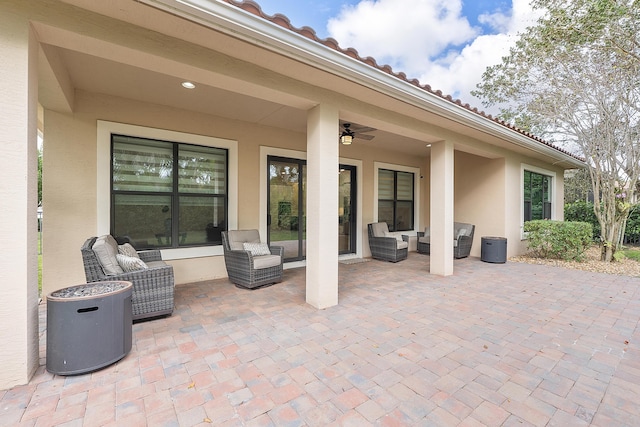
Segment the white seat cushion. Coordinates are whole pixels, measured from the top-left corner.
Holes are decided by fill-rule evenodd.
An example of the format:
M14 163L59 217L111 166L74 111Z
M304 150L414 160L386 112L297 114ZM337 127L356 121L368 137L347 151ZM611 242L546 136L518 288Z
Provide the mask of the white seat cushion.
M259 269L273 267L277 266L281 264L281 257L278 255L264 255L262 256L253 257L254 268Z
M402 241L397 241L397 249L403 249L408 248L408 242Z
M147 262L146 264L148 268L151 268L164 267L168 265L165 261L159 260L160 261L155 261Z
M118 263L116 256L118 253L118 246L116 240L110 235L105 235L97 238L92 248L105 275L110 276L116 275L124 273L124 271Z
M387 222L378 222L380 223L376 223L372 224L372 233L374 237L388 237L389 235L388 227L386 223Z
M251 230L230 230L227 235L229 242L229 246L231 250L244 250L244 243L260 243L260 236L258 230L253 229Z

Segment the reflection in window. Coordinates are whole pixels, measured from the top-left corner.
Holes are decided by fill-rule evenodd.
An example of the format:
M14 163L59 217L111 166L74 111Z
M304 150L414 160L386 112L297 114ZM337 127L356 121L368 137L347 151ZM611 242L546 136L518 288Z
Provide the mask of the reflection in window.
M414 174L409 172L404 172L382 169L378 169L378 221L387 223L390 231L401 231L412 230L414 226Z
M204 147L118 135L112 135L112 210L111 233L119 237L128 237L137 249L164 247L171 248L190 246L221 245L221 231L226 230L227 206L227 149Z
M524 221L543 219L551 219L551 189L552 177L525 170L524 175Z

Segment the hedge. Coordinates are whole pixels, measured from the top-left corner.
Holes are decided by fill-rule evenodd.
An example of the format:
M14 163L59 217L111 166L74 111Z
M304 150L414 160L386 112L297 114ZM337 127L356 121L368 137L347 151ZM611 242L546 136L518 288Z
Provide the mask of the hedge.
M584 254L592 242L593 238L592 231L592 225L587 222L561 221L540 220L529 221L524 223L524 231L528 233L528 247L531 253L536 257L580 261L584 259Z

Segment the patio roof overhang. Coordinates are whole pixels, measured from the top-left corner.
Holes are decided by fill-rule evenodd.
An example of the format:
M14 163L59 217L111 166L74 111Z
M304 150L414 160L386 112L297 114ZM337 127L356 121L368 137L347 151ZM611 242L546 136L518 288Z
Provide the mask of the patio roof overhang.
M101 26L117 25L117 30L128 30L134 43L123 45L124 36L92 39L92 34L79 23L76 31L59 28L46 22L34 22L46 59L47 72L41 72L41 100L47 109L72 111L74 89L103 93L158 104L171 100L169 106L306 133L306 111L321 102L327 93L339 92L345 101L339 110L342 119L377 128L374 140L366 143L378 148L405 152L412 155L429 156L424 144L449 139L455 140L455 149L491 158L501 156L476 146L474 139L569 169L583 167L583 162L578 158L474 110L393 73L389 69L358 58L357 52L338 50L293 30L286 20L270 20L240 8L251 8L252 2L193 0L159 0L119 1L118 8L87 0L62 0L77 7L78 21L89 11L99 14L88 17L96 21L111 18L119 21L99 22ZM199 83L197 92L186 97L183 90L175 86L175 79L189 76ZM242 63L251 64L266 74L260 82L241 74ZM214 64L223 56L239 61L223 71ZM165 55L160 49L164 45L168 50L186 47L182 63L173 53ZM141 50L150 43L138 42L136 38L151 37L155 53ZM283 90L284 82L295 82L297 92ZM219 108L210 99L220 99L226 107L233 104L235 108ZM314 32L305 28L306 34ZM469 137L461 140L458 135Z
M358 85L366 87L438 118L437 122L446 121L445 127L475 137L482 135L497 145L512 144L510 149L532 151L551 163L568 169L584 167L584 161L568 152L551 145L533 135L528 134L460 104L449 97L440 96L422 88L416 80L409 81L389 73L390 69L371 65L373 58L367 58L368 62L357 60L339 50L331 48L303 34L311 32L311 37L315 37L312 29L306 27L299 33L224 1L194 0L138 0L142 3L150 5L249 43L258 43L261 47ZM350 49L358 58L357 52Z

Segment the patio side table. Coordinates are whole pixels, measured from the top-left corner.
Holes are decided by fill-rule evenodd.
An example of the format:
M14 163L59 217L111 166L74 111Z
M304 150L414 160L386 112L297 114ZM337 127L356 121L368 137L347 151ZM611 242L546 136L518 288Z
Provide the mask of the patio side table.
M55 291L47 296L46 367L50 373L62 375L75 375L94 371L114 363L124 357L132 348L132 283L127 281L111 281L109 282L97 282L65 288Z
M507 239L503 237L483 236L481 239L481 260L485 262L494 263L505 263L507 254Z
M402 240L408 243L408 251L413 252L417 251L417 243L418 237L415 235L408 235L404 234L401 236Z

